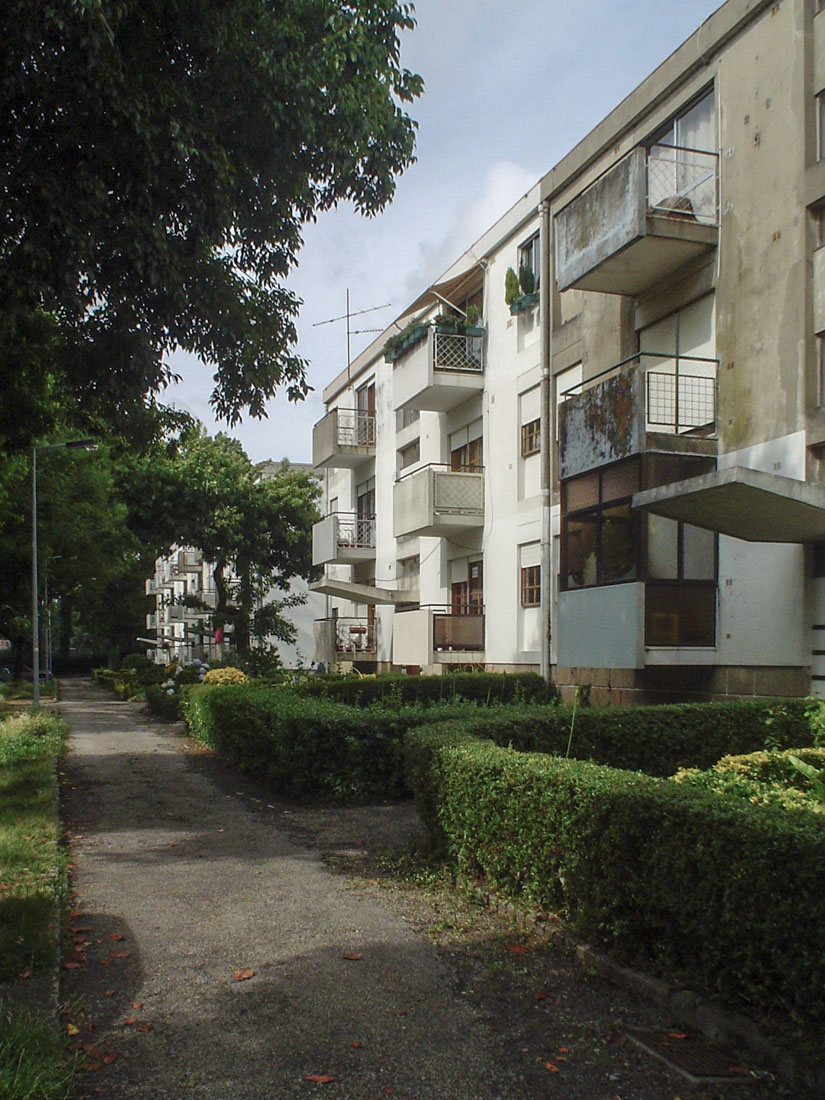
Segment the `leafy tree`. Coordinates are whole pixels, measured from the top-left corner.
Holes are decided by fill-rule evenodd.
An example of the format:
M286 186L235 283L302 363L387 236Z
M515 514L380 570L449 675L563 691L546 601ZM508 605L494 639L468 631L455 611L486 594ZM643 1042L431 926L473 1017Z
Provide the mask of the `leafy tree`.
M297 300L283 282L296 262L303 224L344 199L368 216L382 209L394 193L395 179L413 160L415 124L402 107L421 93L421 79L401 66L399 33L415 25L410 5L389 0L32 0L6 0L0 16L0 319L0 345L0 389L18 394L16 347L36 348L27 331L43 309L60 332L55 347L27 369L36 387L56 364L71 394L108 411L139 406L147 394L157 393L171 377L163 355L180 346L215 367L214 408L232 424L246 407L256 417L280 385L295 400L306 394L305 363L295 354Z
M259 648L267 635L287 641L294 640L294 628L283 613L302 599L288 592L293 578L312 576L311 529L318 516L316 504L321 488L312 474L284 463L268 469L253 465L237 441L222 434L210 438L199 426L170 441L165 455L146 455L136 462L123 489L134 523L147 536L150 527L156 540L197 548L212 565L218 603L210 619L217 628L232 623L238 652L247 657L255 639Z

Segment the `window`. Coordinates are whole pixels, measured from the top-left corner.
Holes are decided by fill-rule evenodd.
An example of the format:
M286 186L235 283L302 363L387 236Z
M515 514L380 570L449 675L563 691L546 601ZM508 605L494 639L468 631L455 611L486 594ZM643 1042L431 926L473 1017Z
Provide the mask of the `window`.
M821 160L825 159L825 92L820 92L816 98L817 122L817 159Z
M375 478L373 477L362 483L356 487L356 512L359 519L370 519L375 516L376 500Z
M521 568L521 607L539 607L541 601L540 568L538 564Z
M483 446L482 439L478 438L451 451L451 470L458 472L483 472Z
M420 409L403 408L396 411L396 430L401 430L416 422L420 419Z
M523 458L540 452L540 442L541 438L540 427L540 419L537 418L521 426L521 452Z
M641 486L641 464L637 457L570 479L563 484L562 553L561 587L565 590L634 580L638 578L639 515L631 511L631 497Z
M420 461L420 438L413 441L398 451L398 457L399 469L402 470Z
M519 274L522 268L528 268L534 275L534 291L538 291L540 283L541 267L540 235L537 233L520 247L518 253Z

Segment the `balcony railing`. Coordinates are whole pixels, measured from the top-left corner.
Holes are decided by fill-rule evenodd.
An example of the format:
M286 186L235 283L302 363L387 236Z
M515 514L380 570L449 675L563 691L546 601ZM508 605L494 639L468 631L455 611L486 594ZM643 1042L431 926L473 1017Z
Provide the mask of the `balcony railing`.
M647 157L647 192L648 206L652 211L682 218L689 218L706 225L718 225L718 154L669 145L660 144L649 147Z
M346 409L338 408L337 441L339 445L348 447L371 446L375 445L375 414L371 412L353 409Z
M644 378L646 430L661 431L674 434L703 433L710 434L715 430L716 420L718 359L690 356L671 356L660 353L640 352L559 395L563 404L623 372L639 371Z
M433 368L437 371L468 371L483 372L483 335L454 334L436 331L433 334Z
M660 282L718 247L719 203L719 156L715 153L661 144L637 147L611 165L555 215L556 264L559 287L635 296L646 292Z
M327 659L331 659L331 653L344 658L358 659L375 655L377 651L376 623L364 618L339 617L315 620L316 637L323 636L327 653Z
M376 431L375 412L349 408L333 408L313 427L313 462L316 467L353 468L375 454Z
M480 651L485 649L485 617L482 607L468 607L460 613L447 606L432 606L433 651Z
M353 513L336 512L331 514L335 520L335 541L339 550L358 549L374 549L376 524L374 516L363 516Z

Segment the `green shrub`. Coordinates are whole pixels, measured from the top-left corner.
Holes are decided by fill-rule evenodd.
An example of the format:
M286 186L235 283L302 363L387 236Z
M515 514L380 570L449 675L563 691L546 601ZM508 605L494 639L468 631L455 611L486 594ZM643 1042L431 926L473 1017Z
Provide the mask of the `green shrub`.
M210 669L203 675L203 683L208 684L228 685L233 684L242 684L246 683L247 678L245 674L241 669L232 667Z
M329 698L346 704L362 706L373 705L428 704L440 702L473 701L486 706L501 704L526 703L545 703L555 701L555 689L536 673L501 674L487 673L454 673L441 676L411 676L396 674L373 677L309 677L295 685L295 690L307 695Z
M731 755L723 757L709 770L682 769L672 777L673 781L695 789L712 790L725 795L744 799L754 804L774 805L789 810L796 809L821 813L824 809L811 783L793 764L793 758L818 768L825 766L825 748L814 747L776 752L763 751L745 755Z
M805 699L777 704L772 701L579 709L576 714L570 753L571 757L663 777L687 767L709 768L724 755L746 753L763 748L767 733L785 747L811 745L812 737ZM465 731L523 751L567 755L573 712L569 707L521 707L499 708L495 713L477 712Z
M568 914L581 932L630 960L687 974L692 987L720 993L727 1002L768 1010L778 1005L820 1025L825 1023L825 891L821 890L825 821L815 814L792 814L639 774L541 754L523 754L467 737L467 722L409 731L406 752L408 773L433 841L465 875L484 878L498 890Z
M192 736L235 765L267 782L275 792L291 797L348 802L402 798L408 794L403 775L402 744L406 730L421 723L425 716L438 713L468 715L473 705L435 710L418 707L400 707L390 710L346 706L328 699L303 697L285 687L254 684L221 686L205 685L188 690L181 706Z
M169 721L176 721L181 717L180 708L181 694L173 689L168 689L160 685L151 685L146 688L146 699L149 710L152 714Z

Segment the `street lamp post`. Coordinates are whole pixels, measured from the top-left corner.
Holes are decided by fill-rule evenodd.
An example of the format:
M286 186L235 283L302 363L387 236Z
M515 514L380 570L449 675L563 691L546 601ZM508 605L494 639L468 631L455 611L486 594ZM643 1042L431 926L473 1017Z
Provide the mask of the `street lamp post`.
M33 629L32 652L33 686L33 704L36 709L40 704L40 647L38 558L37 487L37 452L60 449L81 450L97 450L97 444L94 440L86 439L60 443L36 445L32 446L32 625Z

